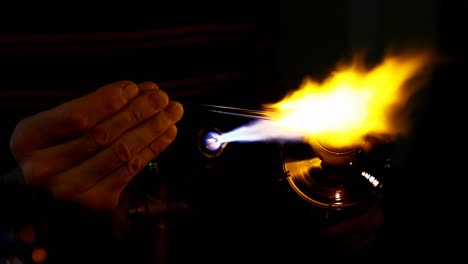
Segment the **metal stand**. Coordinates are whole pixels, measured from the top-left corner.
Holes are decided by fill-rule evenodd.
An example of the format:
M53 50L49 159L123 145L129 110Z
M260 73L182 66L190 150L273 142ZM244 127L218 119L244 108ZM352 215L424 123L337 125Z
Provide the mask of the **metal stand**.
M189 206L184 201L172 200L168 194L169 188L166 182L162 180L159 185L159 191L157 196L149 194L144 195L141 199L139 199L135 206L128 209L127 212L130 217L143 217L151 219L154 232L154 264L163 264L168 263L167 246L170 228L174 227L173 226L170 220L174 217L184 215L189 212ZM152 177L155 177L159 170L155 161L148 164L148 166Z

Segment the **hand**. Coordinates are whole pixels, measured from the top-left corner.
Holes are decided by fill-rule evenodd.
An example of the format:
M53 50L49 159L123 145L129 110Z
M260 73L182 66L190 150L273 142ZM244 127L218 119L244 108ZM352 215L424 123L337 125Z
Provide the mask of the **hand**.
M111 209L117 206L120 194L130 180L142 170L146 164L168 147L176 137L177 131L176 123L183 117L183 108L181 104L170 100L167 94L154 83L148 82L137 85L130 81L119 81L101 87L95 91L46 111L40 112L19 122L13 132L10 142L10 148L22 171L28 184L45 187L55 198L71 201L92 209Z

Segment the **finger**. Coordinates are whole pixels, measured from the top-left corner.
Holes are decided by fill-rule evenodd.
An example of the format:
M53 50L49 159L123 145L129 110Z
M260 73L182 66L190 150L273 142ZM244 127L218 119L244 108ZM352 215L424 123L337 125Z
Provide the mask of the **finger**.
M99 150L111 144L127 130L143 122L157 113L166 107L169 101L167 94L163 90L146 90L126 106L122 111L98 124L87 134L74 140L37 151L33 153L34 157L23 170L30 180L39 179L44 179L49 175L54 175L83 161ZM54 159L54 163L49 162Z
M46 147L82 133L112 114L117 112L121 109L132 99L137 95L139 91L138 87L132 81L120 81L103 86L95 91L46 111L41 112L25 119L20 122L14 132L10 144L11 149L16 153L21 153L25 151Z
M93 152L101 147L107 146L114 142L119 136L129 129L138 125L164 109L169 104L169 97L163 90L150 90L143 93L143 95L139 96L130 103L127 107L117 114L100 123L87 134L78 140L80 145L85 146L84 150Z
M104 177L94 186L90 189L80 194L72 199L89 208L98 209L111 209L117 206L120 194L125 187L130 181L135 176L156 156L166 149L174 140L177 134L177 128L174 124L158 138L145 148L127 163L123 166L118 168L105 177Z
M181 118L183 114L183 109L181 104L176 102L170 102L166 108L162 111L142 124L130 130L122 136L110 146L84 162L62 173L58 174L51 185L53 186L53 193L59 195L88 190L104 176L131 160L144 148L161 135ZM80 174L80 178L75 176Z
M143 82L138 85L140 90L141 91L145 91L157 89L160 89L158 85L157 84L153 82L147 81L148 82Z

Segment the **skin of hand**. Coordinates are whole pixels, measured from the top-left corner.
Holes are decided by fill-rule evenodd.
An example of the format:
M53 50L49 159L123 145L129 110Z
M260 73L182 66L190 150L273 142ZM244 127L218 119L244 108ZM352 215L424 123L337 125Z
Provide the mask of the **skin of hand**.
M22 170L27 184L43 187L55 198L76 203L87 208L95 210L106 210L113 209L118 205L120 194L131 179L136 175L153 159L167 148L174 140L177 134L177 122L183 117L183 107L179 102L169 100L169 96L153 82L145 82L138 85L131 81L124 80L105 85L92 92L48 110L37 113L20 121L15 128L10 139L10 150Z

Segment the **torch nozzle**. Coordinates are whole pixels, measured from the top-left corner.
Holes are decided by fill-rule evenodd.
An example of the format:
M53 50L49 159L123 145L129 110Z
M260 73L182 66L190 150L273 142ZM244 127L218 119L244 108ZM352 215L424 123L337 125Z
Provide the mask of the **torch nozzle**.
M227 142L223 141L222 136L222 132L216 128L203 128L198 132L197 136L198 148L202 154L206 156L211 158L219 156L223 150L227 143Z
M208 150L212 151L216 151L221 147L224 142L222 140L221 141L220 134L216 132L211 131L213 132L208 132L205 138L205 146Z
M271 112L262 110L249 109L243 108L233 107L214 105L204 104L199 105L206 108L207 108L208 111L221 114L239 116L257 119L271 120Z

